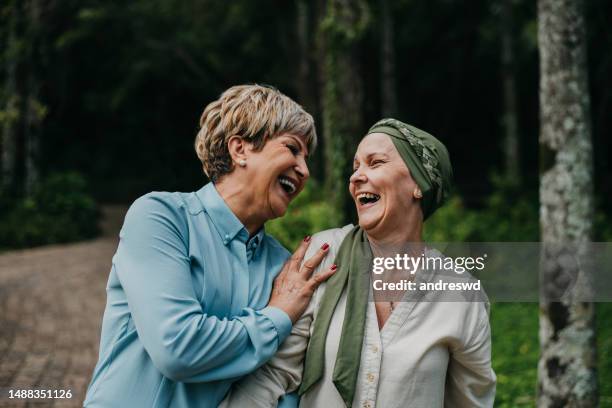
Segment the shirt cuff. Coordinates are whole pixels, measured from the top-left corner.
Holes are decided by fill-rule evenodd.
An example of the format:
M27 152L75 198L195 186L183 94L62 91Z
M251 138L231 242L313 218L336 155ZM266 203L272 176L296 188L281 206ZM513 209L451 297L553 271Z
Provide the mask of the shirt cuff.
M282 343L291 332L292 324L291 320L285 312L278 308L272 306L268 306L260 310L260 313L264 315L270 319L274 325L277 331L278 335L278 347Z

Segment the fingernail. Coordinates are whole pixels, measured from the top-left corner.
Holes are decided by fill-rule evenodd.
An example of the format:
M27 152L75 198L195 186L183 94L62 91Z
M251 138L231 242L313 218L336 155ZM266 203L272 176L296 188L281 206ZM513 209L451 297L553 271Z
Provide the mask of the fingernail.
M329 244L327 243L326 243L320 248L323 250L327 250L329 248Z
M308 235L304 237L303 241L305 242L309 242L311 238L312 237Z
M334 263L331 267L331 270L334 271L337 269L337 265L335 264Z

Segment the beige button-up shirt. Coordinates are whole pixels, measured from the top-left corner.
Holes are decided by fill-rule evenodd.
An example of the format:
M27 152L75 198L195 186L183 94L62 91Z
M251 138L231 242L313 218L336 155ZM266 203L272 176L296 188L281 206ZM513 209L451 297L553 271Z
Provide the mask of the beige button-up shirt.
M496 378L491 366L491 350L488 305L482 302L408 302L399 302L383 327L379 331L374 302L369 302L366 314L366 324L356 390L352 407L405 407L424 408L447 407L492 407L495 393ZM280 396L297 388L301 380L304 355L322 294L325 289L324 283L317 291L304 315L294 326L291 335L281 346L276 356L257 371L235 384L221 407L275 407ZM300 398L300 408L339 408L346 407L332 381L332 376L344 319L351 317L346 312L346 292L343 292L332 318L326 340L324 377ZM330 244L330 252L318 269L326 268L333 262L342 241L353 226L349 225L339 229L328 230L314 235L305 260L325 242Z

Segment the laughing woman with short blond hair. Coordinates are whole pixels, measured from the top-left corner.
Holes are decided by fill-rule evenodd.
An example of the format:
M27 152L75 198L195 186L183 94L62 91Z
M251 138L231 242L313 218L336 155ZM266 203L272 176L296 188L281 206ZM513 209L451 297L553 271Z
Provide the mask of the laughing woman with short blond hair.
M107 287L107 303L103 318L99 358L83 405L89 407L216 407L236 380L259 367L274 354L306 307L315 289L333 270L311 278L312 271L328 252L325 246L300 267L310 239L306 238L288 264L289 252L263 230L265 221L285 215L288 205L302 189L309 175L306 159L317 143L312 117L293 101L275 89L254 85L231 87L204 110L195 144L197 154L211 182L194 193L153 192L136 200L128 211L120 235L120 242L113 260ZM296 388L298 384L289 380L283 383L288 389Z

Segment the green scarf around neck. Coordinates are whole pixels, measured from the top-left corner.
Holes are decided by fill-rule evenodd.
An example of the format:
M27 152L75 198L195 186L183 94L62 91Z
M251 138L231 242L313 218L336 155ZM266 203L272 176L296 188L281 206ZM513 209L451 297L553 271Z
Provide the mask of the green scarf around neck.
M370 280L370 271L372 260L372 252L364 230L357 226L348 233L341 245L335 260L338 270L327 282L325 292L318 309L317 316L306 354L303 380L299 390L300 396L307 391L322 378L325 355L325 343L332 316L343 291L346 286L348 288L346 310L350 310L351 319L344 318L338 351L333 373L333 380L334 384L347 406L351 406L354 395L360 361L362 344L365 328L365 321L367 306L368 287Z

